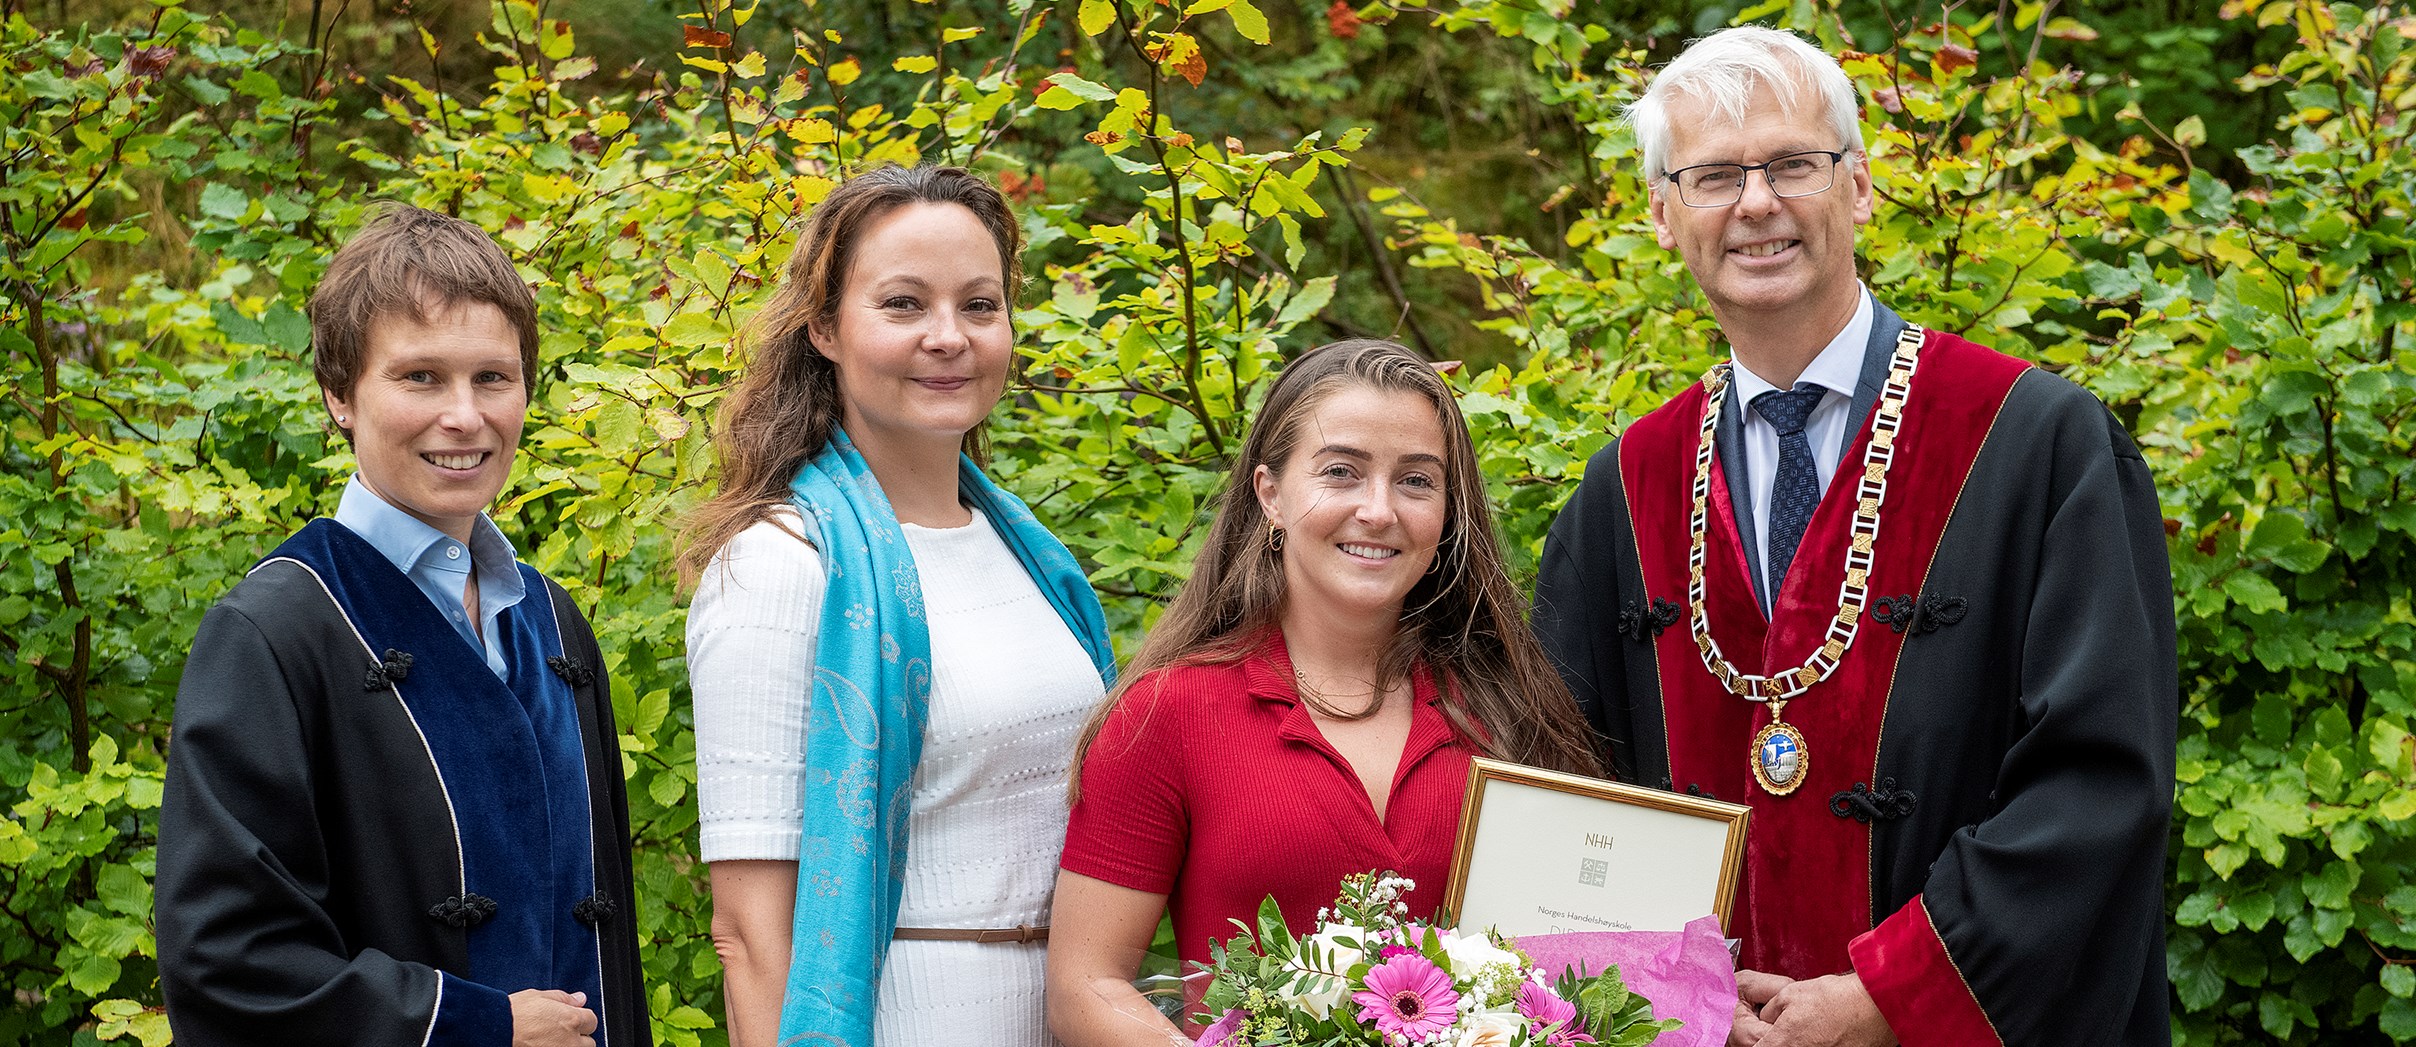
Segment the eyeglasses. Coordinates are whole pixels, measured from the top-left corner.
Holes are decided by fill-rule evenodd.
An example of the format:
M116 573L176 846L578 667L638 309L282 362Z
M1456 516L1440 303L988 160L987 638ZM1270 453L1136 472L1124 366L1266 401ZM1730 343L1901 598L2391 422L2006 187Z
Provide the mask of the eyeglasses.
M1745 165L1722 163L1694 165L1662 175L1675 186L1684 205L1701 208L1731 206L1741 199L1749 174L1761 170L1773 195L1785 199L1822 193L1833 185L1835 169L1849 153L1845 151L1813 150L1782 155L1764 163Z

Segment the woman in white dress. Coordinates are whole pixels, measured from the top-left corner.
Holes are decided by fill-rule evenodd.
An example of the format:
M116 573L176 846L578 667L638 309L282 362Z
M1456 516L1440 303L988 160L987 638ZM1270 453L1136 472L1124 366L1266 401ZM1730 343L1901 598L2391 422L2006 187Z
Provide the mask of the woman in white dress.
M719 416L720 489L687 523L679 563L695 590L687 636L696 725L702 856L708 865L732 1044L747 1047L796 1042L861 1047L956 1042L1045 1045L1043 965L1050 896L1067 814L1063 783L1074 736L1113 672L1099 605L1073 556L978 468L983 422L1002 395L1014 352L1010 309L1019 273L1019 228L994 187L959 168L888 168L857 174L819 205L754 333L755 356Z

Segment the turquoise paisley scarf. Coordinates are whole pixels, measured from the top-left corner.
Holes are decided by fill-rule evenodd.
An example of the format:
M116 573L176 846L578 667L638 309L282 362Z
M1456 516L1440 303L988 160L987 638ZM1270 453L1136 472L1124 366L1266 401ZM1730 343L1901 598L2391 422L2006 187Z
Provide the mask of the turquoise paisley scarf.
M803 824L790 965L780 1024L779 1044L872 1046L879 980L902 896L913 772L919 763L932 678L928 629L917 570L891 505L848 435L836 429L824 450L801 467L790 487L807 538L822 555L827 575L808 702ZM959 470L959 497L986 516L1095 663L1103 681L1112 684L1113 657L1099 602L1074 557L1019 500L993 484L968 457Z

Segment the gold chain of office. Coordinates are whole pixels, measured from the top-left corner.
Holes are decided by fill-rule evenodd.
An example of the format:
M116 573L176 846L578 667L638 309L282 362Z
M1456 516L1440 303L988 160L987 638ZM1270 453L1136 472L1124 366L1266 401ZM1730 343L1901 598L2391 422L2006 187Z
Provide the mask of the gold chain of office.
M1877 409L1859 483L1838 609L1828 628L1825 642L1800 666L1767 677L1743 672L1725 658L1710 631L1705 601L1706 524L1711 460L1718 418L1728 382L1730 363L1717 364L1704 378L1706 402L1695 465L1689 524L1689 604L1692 635L1706 669L1731 693L1754 702L1774 702L1774 719L1783 705L1834 673L1854 639L1869 602L1868 586L1889 467L1901 432L1902 416L1917 362L1917 351L1927 332L1909 324L1898 338Z

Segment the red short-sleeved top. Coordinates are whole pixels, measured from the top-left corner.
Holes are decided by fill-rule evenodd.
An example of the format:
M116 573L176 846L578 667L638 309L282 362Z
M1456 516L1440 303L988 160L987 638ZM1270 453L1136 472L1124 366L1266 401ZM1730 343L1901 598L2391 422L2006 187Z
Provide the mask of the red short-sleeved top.
M1437 706L1440 695L1426 671L1413 674L1412 722L1381 823L1355 773L1315 725L1295 691L1293 670L1279 631L1269 630L1267 640L1237 663L1171 667L1145 676L1128 688L1084 758L1080 801L1073 808L1061 863L1065 870L1136 890L1168 895L1178 953L1186 968L1208 959L1210 941L1235 937L1234 918L1251 924L1263 899L1272 894L1296 934L1310 931L1318 908L1332 904L1340 879L1352 873L1391 869L1416 881L1407 901L1414 917L1424 918L1442 904L1472 755Z

